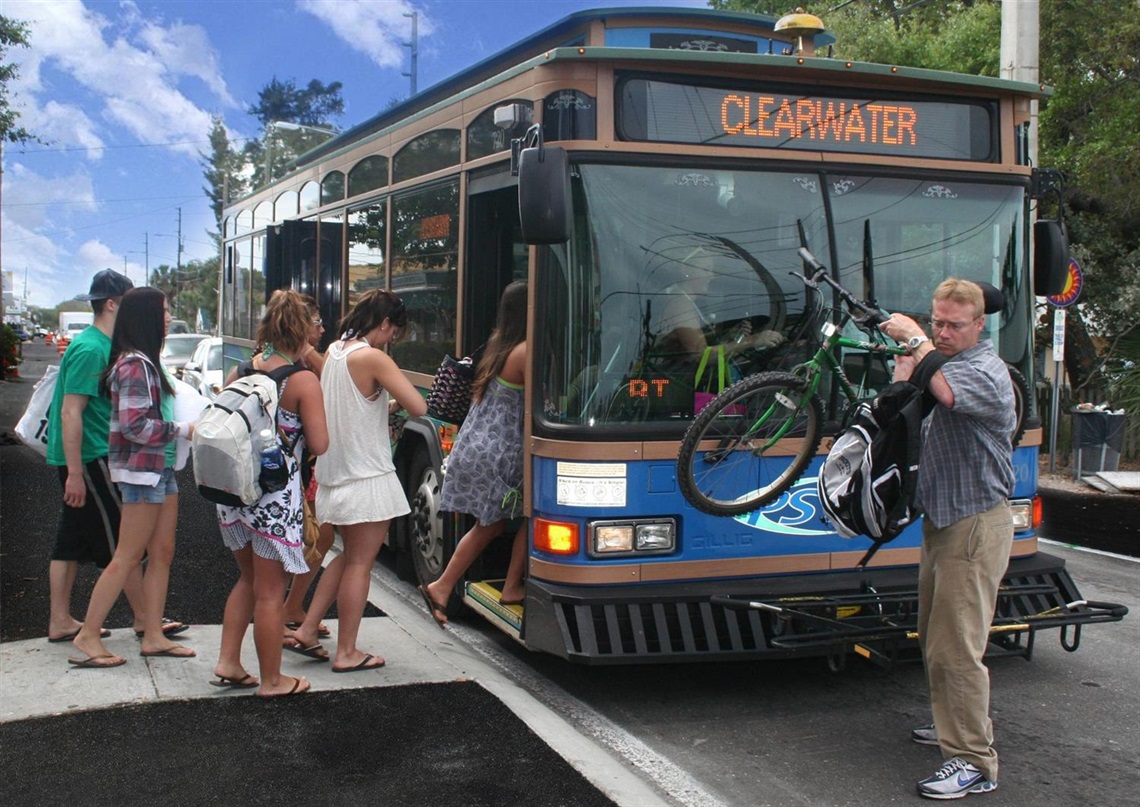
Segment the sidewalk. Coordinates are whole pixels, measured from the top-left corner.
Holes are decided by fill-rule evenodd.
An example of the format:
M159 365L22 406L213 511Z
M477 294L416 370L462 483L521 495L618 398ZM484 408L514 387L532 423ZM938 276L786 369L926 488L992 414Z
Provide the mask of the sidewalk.
M218 794L236 794L199 764L205 752L240 761L250 742L237 727L255 726L255 736L282 725L282 737L328 731L327 719L342 710L341 729L324 751L335 764L361 756L356 734L363 731L389 755L403 745L438 749L408 769L376 758L374 776L383 781L386 804L424 805L448 803L447 790L462 793L465 804L512 805L669 805L668 801L600 747L440 629L417 604L374 580L368 599L387 616L366 618L360 628L360 645L381 650L387 663L381 670L334 675L328 662L310 661L286 650L282 666L287 675L305 675L313 685L311 693L267 702L248 692L210 686L222 629L217 625L195 625L178 638L199 652L195 659L140 659L131 629L116 629L105 645L128 660L124 666L107 670L81 669L66 664L75 651L70 643L50 644L44 637L0 644L0 741L6 749L6 774L0 785L0 796L9 804L24 804L23 795L41 804L96 804L90 781L83 788L90 800L77 800L66 782L45 782L36 775L12 776L23 766L59 767L43 757L43 742L22 742L27 733L37 736L56 720L82 719L93 734L116 737L114 744L83 750L83 756L102 772L124 753L119 743L137 741L151 710L158 724L169 724L162 707L189 707L193 729L180 744L174 735L154 757L180 759L179 771L163 771L163 792L135 788L102 792L122 807L150 805L172 786L196 790L198 797L174 799L173 804L217 804ZM258 796L264 799L277 787L285 800L295 788L289 777L267 777L261 772ZM357 795L357 785L320 780L319 797ZM246 669L257 673L251 628L242 654ZM219 702L234 702L226 720L210 719ZM406 715L421 700L440 711ZM495 781L492 797L476 796L489 777ZM385 726L365 717L371 709L383 716ZM28 777L40 780L33 791L25 791ZM413 726L389 734L392 724ZM73 749L58 749L61 758L75 754ZM484 694L506 707L497 710ZM336 620L326 622L336 636ZM366 726L343 725L362 719ZM320 775L319 767L303 776ZM457 723L443 724L450 715Z

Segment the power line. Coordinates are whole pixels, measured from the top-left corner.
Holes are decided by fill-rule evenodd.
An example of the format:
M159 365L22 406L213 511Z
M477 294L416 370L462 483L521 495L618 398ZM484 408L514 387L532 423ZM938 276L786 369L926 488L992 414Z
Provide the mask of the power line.
M57 148L31 149L20 149L15 152L21 154L37 154L115 150L128 149L165 148L184 145L197 145L210 144L211 140L183 141L174 141L162 143L146 144L134 144L107 146L72 146ZM255 137L233 137L229 142L249 141L259 139Z
M33 206L58 206L113 203L143 201L172 200L184 200L197 198L197 196L189 196L182 195L178 196L142 197L115 199L62 201L58 200L37 202L0 203L0 208L28 207Z

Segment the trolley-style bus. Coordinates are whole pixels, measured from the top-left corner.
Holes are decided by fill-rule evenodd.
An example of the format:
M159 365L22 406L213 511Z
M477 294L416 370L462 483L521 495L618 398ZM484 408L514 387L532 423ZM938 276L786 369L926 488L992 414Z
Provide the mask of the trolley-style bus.
M814 482L828 439L802 479L775 503L736 519L707 515L687 505L678 489L676 462L681 435L705 399L734 380L764 369L789 369L810 354L819 324L805 291L799 247L808 245L846 287L890 310L927 316L933 287L949 275L988 281L1005 292L1005 308L986 323L1001 356L1033 384L1033 300L1066 259L1056 224L1033 224L1034 201L1049 183L1028 162L1030 103L1048 91L1036 85L898 66L843 62L826 56L834 37L810 20L680 8L622 8L576 13L300 156L285 176L226 206L220 320L225 338L248 346L268 291L289 286L316 295L325 323L335 323L363 291L390 287L407 303L409 327L390 353L425 393L444 354L464 356L487 340L501 290L513 279L529 279L524 488L520 514L528 519L528 573L524 605L501 605L499 595L513 529L476 564L453 596L530 648L588 664L754 658L811 653L839 662L851 651L889 662L912 649L920 530L913 526L858 569L868 543L842 540L821 518ZM1122 610L1084 604L1062 561L1038 550L1037 467L1042 430L1028 395L1028 421L1014 454L1016 536L993 636L992 652L1029 654L1036 630L1059 627L1063 644L1075 650L1081 624L1119 619ZM440 485L457 428L430 417L409 420L393 452L413 512L389 532L400 572L426 582L438 576L468 524L439 508ZM890 376L864 353L852 352L841 360L852 381L870 391ZM841 397L824 381L831 435L842 416ZM711 600L724 595L767 605L743 612Z

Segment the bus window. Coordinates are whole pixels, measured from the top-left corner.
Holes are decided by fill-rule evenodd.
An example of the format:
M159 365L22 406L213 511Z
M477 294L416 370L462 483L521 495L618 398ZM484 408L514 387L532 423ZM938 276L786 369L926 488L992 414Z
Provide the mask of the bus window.
M456 349L456 311L459 192L457 182L451 182L394 197L392 201L392 267L391 288L404 300L408 315L408 324L402 337L391 349L393 357L403 369L433 374L442 356Z
M299 195L300 211L305 212L316 209L321 203L321 193L320 186L316 181L311 181L306 183L301 189Z
M839 280L863 296L873 296L885 310L909 313L922 321L928 320L931 294L941 281L951 276L989 282L1013 298L1022 292L1013 267L1022 265L1020 236L1022 232L1023 188L1015 185L978 184L955 180L888 178L845 176L827 179L835 219ZM998 351L1008 361L1017 362L1024 351L1027 324L1017 317L1003 323L998 316L986 325ZM865 250L873 257L874 289L865 288L861 273ZM1001 349L1007 343L1011 354Z
M444 129L426 133L410 141L393 158L393 182L399 182L434 172L458 164L460 156L460 133L458 129Z
M371 155L359 161L349 172L348 183L348 196L352 197L386 186L388 182L388 158L381 155Z
M385 202L379 202L368 207L351 211L348 216L347 233L347 243L348 261L346 310L351 309L363 293L371 289L386 287L386 267L385 258L387 223ZM326 327L326 332L333 330Z
M694 412L694 378L705 350L724 351L730 369L726 383L750 373L787 366L802 358L799 336L804 326L804 286L791 274L801 272L799 226L803 227L813 248L827 254L828 244L818 179L779 173L579 164L574 190L574 230L568 252L550 250L556 266L545 272L538 304L551 310L549 318L540 311L538 321L562 323L547 335L551 360L544 365L544 409L553 422L598 426L691 419Z
M321 206L345 199L345 176L343 172L337 171L331 171L322 178L321 185Z

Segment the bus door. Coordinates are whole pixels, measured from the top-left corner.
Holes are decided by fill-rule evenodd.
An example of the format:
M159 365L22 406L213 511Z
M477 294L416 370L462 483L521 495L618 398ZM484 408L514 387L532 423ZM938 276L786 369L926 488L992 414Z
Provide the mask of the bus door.
M494 327L500 295L510 282L527 278L529 250L523 240L519 223L517 187L514 179L503 171L494 175L470 180L467 210L467 242L461 322L462 335L461 352L468 354L485 343ZM502 534L469 570L461 591L467 604L487 616L517 638L521 624L522 610L520 606L502 606L498 602L502 581L505 577L513 538L522 520L507 525ZM461 523L456 524L455 535L460 536L471 526L469 518L457 516Z
M343 261L343 225L338 218L321 222L310 220L293 220L270 226L266 231L265 275L266 279L265 300L277 289L290 288L312 296L316 299L326 327L323 350L336 335L335 330L341 315L340 302Z

